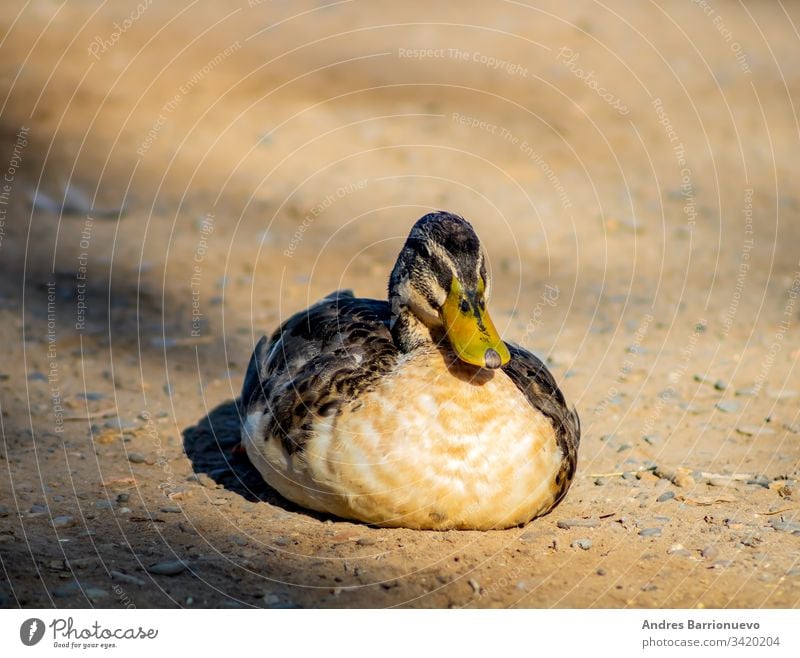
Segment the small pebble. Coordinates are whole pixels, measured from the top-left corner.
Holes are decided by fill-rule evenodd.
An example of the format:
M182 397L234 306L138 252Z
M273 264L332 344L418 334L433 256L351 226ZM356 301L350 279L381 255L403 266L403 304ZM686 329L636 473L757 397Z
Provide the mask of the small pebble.
M686 473L675 470L671 468L663 466L656 466L653 472L655 476L669 481L678 486L683 486L682 484L678 484L679 478L684 477ZM691 484L694 484L693 479Z
M596 570L596 574L600 576L605 576L607 573L606 569L601 567Z
M564 519L558 521L556 525L561 529L570 529L574 527L589 528L594 528L599 526L599 521L596 519Z
M108 592L100 588L92 587L84 590L87 597L93 601L103 600L109 596Z
M531 543L537 540L539 536L536 532L532 531L527 531L520 536L520 541L527 543Z
M724 476L716 476L708 478L707 483L712 486L719 487L734 487L738 485L741 481L736 479L732 477Z
M728 413L734 413L740 410L741 407L740 403L734 400L725 400L719 402L715 405L717 409L723 412Z
M723 569L729 567L734 563L730 560L717 560L708 568L715 569Z
M331 537L331 541L336 543L347 542L357 539L360 534L359 530L356 528L345 529L336 533Z
M90 401L98 401L103 399L106 397L103 393L95 392L78 392L77 397Z
M272 541L273 544L279 546L285 546L289 545L290 541L287 537L281 536L277 536L279 537L275 537Z
M30 507L29 512L31 514L43 514L47 512L47 506L42 504L35 504Z
M111 573L112 579L117 581L122 582L133 585L143 586L147 583L141 579L136 577L116 570L112 570Z
M239 546L243 547L248 545L248 539L240 535L231 535L230 538L231 542Z
M644 441L650 445L654 446L659 444L662 442L662 438L656 434L649 434L642 437Z
M130 430L138 428L139 424L135 421L128 420L124 420L119 418L115 418L105 422L104 426L111 429Z
M148 567L147 566L147 571L155 575L174 576L181 574L187 569L187 564L181 560L172 560L154 564Z
M795 522L775 520L776 521L772 521L770 525L777 531L791 533L800 532L800 523Z
M88 557L84 558L76 558L69 560L68 567L76 568L81 569L87 568L91 566L96 562L97 558Z
M656 500L658 502L664 502L675 498L675 492L670 490L671 491L666 491L659 496Z
M712 559L716 558L719 554L719 549L714 545L710 545L701 550L701 556L706 559Z
M480 594L481 590L481 586L480 585L477 581L473 579L469 579L468 582L474 593L475 594Z
M74 517L67 515L63 515L57 516L53 519L53 526L56 528L66 528L73 527L76 522Z
M8 516L10 512L9 508L5 505L0 505L0 518L3 518Z
M130 494L126 493L121 493L117 495L116 499L118 503L126 503L128 502L130 498Z
M171 505L169 506L164 506L159 509L163 513L181 513L182 509L178 506Z
M128 461L132 463L138 464L146 462L146 457L142 453L136 452L128 453Z
M592 540L584 538L582 539L578 539L573 541L570 545L573 548L578 548L582 550L588 550L592 548Z
M747 485L756 485L760 486L764 488L769 488L770 480L766 476L762 475L756 475L747 481Z
M217 483L205 473L196 473L189 476L186 480L196 481L201 485L206 488L214 489L220 487Z
M603 486L607 484L608 483L608 479L604 477L599 477L594 480L594 484L597 486Z
M775 430L769 428L756 425L748 425L746 424L737 426L736 431L740 434L747 436L765 436L775 434Z
M786 577L800 577L800 568L793 568L786 572Z
M67 584L59 586L53 589L52 592L54 596L59 598L63 598L71 596L81 590L77 582L73 580Z
M106 500L99 500L95 502L95 509L113 509L114 505L112 501Z
M661 535L663 529L655 527L645 528L640 531L639 535L643 537L657 537Z
M727 389L728 385L725 381L721 379L717 379L714 383L713 385L715 389L719 391L723 391Z
M277 606L280 602L280 598L276 595L272 593L268 593L263 596L262 600L265 605L269 607L273 607Z

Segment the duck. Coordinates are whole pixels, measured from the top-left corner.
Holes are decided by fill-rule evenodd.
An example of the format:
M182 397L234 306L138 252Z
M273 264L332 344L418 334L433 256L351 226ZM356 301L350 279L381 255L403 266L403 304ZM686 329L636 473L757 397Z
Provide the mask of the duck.
M264 335L255 346L246 371L239 403L242 449L268 485L289 501L314 512L382 527L400 527L424 530L491 530L521 526L551 511L564 498L575 476L581 424L576 410L568 407L551 373L537 356L518 345L502 340L487 310L492 283L484 250L472 225L460 215L438 210L422 217L413 225L390 274L387 300L358 298L349 290L338 290L285 320L268 338Z

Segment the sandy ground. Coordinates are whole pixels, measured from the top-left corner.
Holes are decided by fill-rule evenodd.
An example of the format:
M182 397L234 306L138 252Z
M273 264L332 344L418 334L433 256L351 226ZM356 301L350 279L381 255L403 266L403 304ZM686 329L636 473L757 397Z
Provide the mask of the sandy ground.
M797 190L799 9L796 3L590 2L485 3L309 2L6 2L0 20L0 356L0 562L0 606L523 607L795 607L800 605L799 466L800 197ZM553 513L522 528L493 532L424 532L378 529L309 514L280 499L232 449L239 439L234 403L252 345L283 318L339 286L382 298L394 258L412 222L433 207L463 213L482 235L494 273L493 317L504 335L544 357L584 422L578 475L568 497Z

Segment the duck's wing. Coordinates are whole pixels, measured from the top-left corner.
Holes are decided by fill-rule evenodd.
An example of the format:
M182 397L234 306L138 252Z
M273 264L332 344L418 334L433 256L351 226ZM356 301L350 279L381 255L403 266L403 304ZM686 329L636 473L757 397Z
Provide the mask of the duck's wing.
M388 303L384 301L354 298L350 291L336 291L308 309L293 315L277 329L268 340L265 335L256 346L246 372L240 403L242 418L254 412L262 413L266 416L265 437L279 436L288 452L300 451L310 436L313 419L338 415L342 406L370 387L379 377L392 369L399 354L388 327L390 316Z
M577 456L580 439L580 420L576 410L567 408L565 400L552 375L540 359L530 352L514 344L506 342L511 354L511 359L502 369L512 380L534 408L539 410L551 420L558 443L563 455L562 467L556 478L558 492L551 508L558 504L567 492L575 473L577 462Z

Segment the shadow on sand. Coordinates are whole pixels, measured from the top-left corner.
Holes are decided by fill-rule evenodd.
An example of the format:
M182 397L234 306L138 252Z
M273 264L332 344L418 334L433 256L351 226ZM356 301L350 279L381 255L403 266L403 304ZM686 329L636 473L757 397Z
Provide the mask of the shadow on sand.
M230 400L219 405L212 410L195 425L185 428L183 432L183 444L185 453L192 463L193 471L198 474L205 474L222 487L243 497L250 502L265 502L291 512L302 513L319 520L324 520L330 517L298 506L285 499L267 484L244 452L236 449L240 442L240 419L236 401Z
M229 399L212 410L195 425L185 428L183 432L184 449L192 464L193 471L198 474L205 474L219 485L242 496L252 502L261 501L287 508L291 505L274 490L266 484L245 453L236 449L240 442L240 421L236 402ZM293 512L298 508L292 506Z

